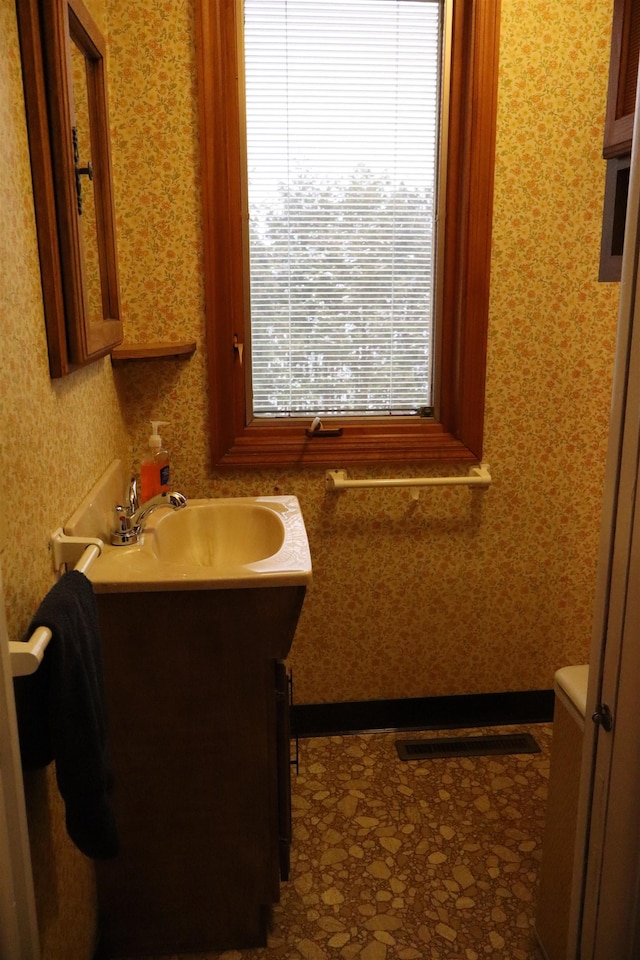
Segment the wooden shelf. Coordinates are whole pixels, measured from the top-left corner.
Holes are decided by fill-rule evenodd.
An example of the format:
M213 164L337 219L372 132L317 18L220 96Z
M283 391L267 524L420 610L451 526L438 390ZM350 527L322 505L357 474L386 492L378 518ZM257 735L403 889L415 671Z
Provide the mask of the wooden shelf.
M122 343L114 348L111 354L112 362L116 363L140 360L150 360L180 358L187 358L193 355L196 349L196 341L187 342L159 342L137 343Z

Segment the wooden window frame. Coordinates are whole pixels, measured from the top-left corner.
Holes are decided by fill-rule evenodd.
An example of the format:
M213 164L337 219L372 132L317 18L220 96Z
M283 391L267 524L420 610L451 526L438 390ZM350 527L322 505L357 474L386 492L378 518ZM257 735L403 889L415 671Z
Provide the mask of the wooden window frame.
M444 228L442 283L442 316L437 364L438 396L435 418L406 417L326 418L325 426L341 426L341 437L306 437L310 419L279 419L245 422L245 370L236 343L244 341L245 293L239 112L236 0L196 0L196 24L202 168L205 298L207 324L211 449L213 467L326 466L363 462L433 461L478 462L482 455L496 120L500 0L454 0L446 184L446 221Z

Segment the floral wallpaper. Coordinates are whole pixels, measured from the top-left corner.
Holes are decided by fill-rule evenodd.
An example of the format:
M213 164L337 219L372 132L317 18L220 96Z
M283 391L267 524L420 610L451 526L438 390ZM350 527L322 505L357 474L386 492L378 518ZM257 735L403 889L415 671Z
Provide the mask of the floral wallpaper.
M171 421L163 434L172 452L175 485L190 497L293 493L302 501L315 569L291 656L298 701L315 702L549 688L556 668L588 657L619 286L596 282L604 173L601 149L612 5L595 0L503 0L485 446L494 484L485 494L445 488L424 492L415 502L406 491L325 493L322 470L212 471L208 454L200 190L192 0L94 0L89 8L107 35L121 286L128 340L195 339L199 347L193 359L113 366L105 359L58 382L49 379L14 0L0 0L0 324L0 467L4 487L14 498L0 510L0 559L10 637L20 637L54 577L47 542L114 457L136 465L145 446L151 416ZM66 838L51 772L26 784L44 960L86 956L94 927L92 873Z
M0 144L0 185L3 228L0 232L2 350L0 386L1 462L4 486L15 493L20 508L5 512L5 548L1 555L9 631L16 638L25 629L40 600L54 579L48 547L50 533L65 521L114 456L128 457L129 443L123 424L109 360L100 361L61 380L50 380L33 205L15 6L10 0L0 0L3 18L0 105L3 134Z
M142 455L151 416L171 421L163 433L171 450L175 484L191 497L287 493L299 496L310 536L314 573L291 656L299 701L314 702L550 688L556 668L588 656L617 309L618 285L597 283L604 168L601 151L612 5L592 0L503 0L485 446L494 482L485 495L452 489L424 492L416 503L403 491L325 493L322 471L216 472L210 469L207 441L207 396L201 274L201 223L192 0L164 3L109 0L111 101L122 286L127 340L195 338L200 346L192 361L132 364L116 372L116 383L133 442L133 460Z
M0 233L0 471L4 493L0 513L0 561L9 637L21 639L38 605L56 578L48 549L50 534L67 519L113 457L128 456L128 445L109 360L101 361L60 381L50 380L40 279L15 4L14 0L0 0ZM92 953L96 922L93 865L73 847L65 832L62 807L55 782L53 767L28 775L25 786L41 946L43 960L83 960Z
M193 359L112 366L103 360L59 382L48 378L14 8L4 0L2 129L16 131L2 140L3 280L0 292L3 323L1 404L3 477L20 492L26 511L8 516L2 557L10 632L18 636L53 577L46 549L50 531L66 518L112 457L122 456L134 465L144 449L151 415L171 421L164 435L172 451L175 483L191 496L295 493L301 500L311 541L315 578L307 598L292 657L299 698L304 701L423 695L549 686L556 666L583 659L588 648L619 287L596 282L604 167L601 146L610 26L610 5L583 0L560 5L542 0L503 0L485 451L495 482L486 494L434 489L415 502L403 491L326 494L321 470L218 473L209 469L197 118L192 0L132 4L111 0L91 9L99 23L108 25L110 98L122 293L128 339L196 339L199 347Z

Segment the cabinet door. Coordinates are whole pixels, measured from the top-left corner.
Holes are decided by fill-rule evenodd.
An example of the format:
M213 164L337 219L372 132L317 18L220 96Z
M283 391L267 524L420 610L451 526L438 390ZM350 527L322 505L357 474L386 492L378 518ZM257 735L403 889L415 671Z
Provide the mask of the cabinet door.
M629 186L630 164L630 153L626 155L609 159L606 163L607 169L606 173L600 257L599 281L604 282L615 281L619 282L621 278L623 248Z
M290 867L290 848L292 835L291 822L290 737L290 717L289 680L284 662L277 660L275 665L276 681L277 727L278 801L279 853L281 880L288 880Z
M614 0L614 8L609 79L603 153L607 159L629 153L631 149L640 45L640 0Z

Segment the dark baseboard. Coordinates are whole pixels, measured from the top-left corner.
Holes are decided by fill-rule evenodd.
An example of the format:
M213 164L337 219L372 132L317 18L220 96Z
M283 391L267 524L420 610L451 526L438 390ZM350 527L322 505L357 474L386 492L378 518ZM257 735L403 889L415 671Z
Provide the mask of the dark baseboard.
M548 722L553 719L554 690L534 690L528 691L382 700L311 704L294 704L291 709L291 724L292 736L302 738L382 731L445 729Z

